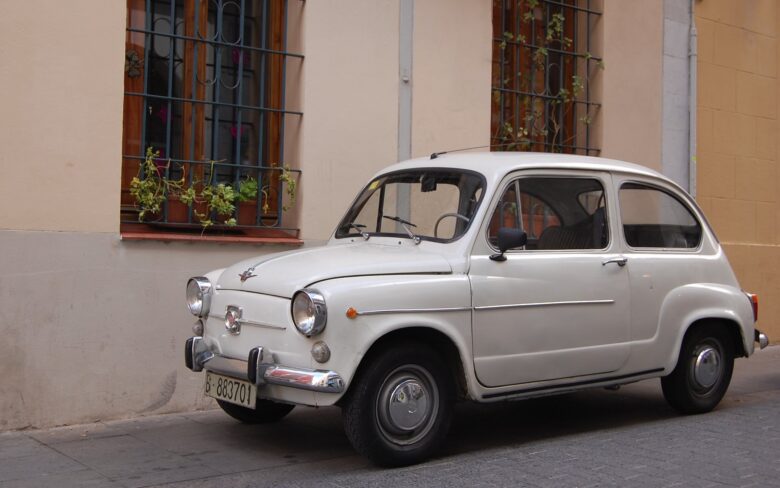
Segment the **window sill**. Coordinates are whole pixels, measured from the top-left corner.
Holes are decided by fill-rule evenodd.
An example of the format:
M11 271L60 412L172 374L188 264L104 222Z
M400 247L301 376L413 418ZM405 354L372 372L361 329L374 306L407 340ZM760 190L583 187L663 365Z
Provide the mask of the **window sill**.
M299 246L303 244L302 240L284 231L273 229L254 229L242 232L216 232L203 233L199 232L163 231L144 225L122 224L120 231L120 239L126 241L188 242L231 243Z

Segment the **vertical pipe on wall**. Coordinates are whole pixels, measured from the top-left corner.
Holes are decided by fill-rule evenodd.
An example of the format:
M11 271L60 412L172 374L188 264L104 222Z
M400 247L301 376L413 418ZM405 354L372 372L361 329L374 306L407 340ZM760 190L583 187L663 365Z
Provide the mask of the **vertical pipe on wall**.
M400 0L399 11L399 88L398 125L398 137L397 156L399 161L411 159L412 113L412 76L414 17L414 0ZM400 185L397 197L397 216L407 221L410 217L410 189L404 185Z
M696 177L697 165L696 153L697 95L697 32L695 24L694 9L694 4L695 0L690 0L690 21L689 44L689 95L688 99L689 103L689 169L688 191L695 199L697 191L697 181Z

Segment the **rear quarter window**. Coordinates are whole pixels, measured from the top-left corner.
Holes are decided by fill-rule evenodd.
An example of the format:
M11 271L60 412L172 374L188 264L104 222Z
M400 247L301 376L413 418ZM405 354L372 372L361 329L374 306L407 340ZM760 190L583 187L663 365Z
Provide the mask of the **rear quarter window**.
M689 249L698 247L702 237L702 226L688 207L674 195L658 188L638 183L626 183L621 186L619 194L620 210L624 236L628 245L635 248Z

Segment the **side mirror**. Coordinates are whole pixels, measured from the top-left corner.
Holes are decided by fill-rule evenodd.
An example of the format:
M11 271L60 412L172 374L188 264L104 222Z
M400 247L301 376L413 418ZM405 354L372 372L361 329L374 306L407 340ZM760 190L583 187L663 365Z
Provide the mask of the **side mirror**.
M527 234L520 229L503 227L498 230L497 238L497 242L500 253L491 255L490 260L502 262L506 260L504 254L507 250L524 246L527 242Z

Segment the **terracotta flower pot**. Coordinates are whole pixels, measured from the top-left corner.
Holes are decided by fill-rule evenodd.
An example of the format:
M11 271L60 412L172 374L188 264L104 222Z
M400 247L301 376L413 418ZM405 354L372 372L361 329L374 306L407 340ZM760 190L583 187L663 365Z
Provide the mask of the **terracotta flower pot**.
M254 226L257 225L257 200L250 200L252 201L238 202L237 206L238 214L237 221L238 225Z

